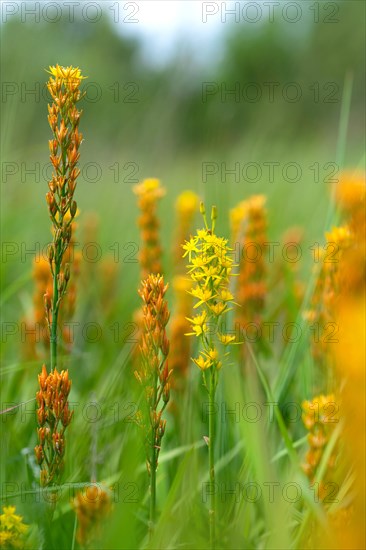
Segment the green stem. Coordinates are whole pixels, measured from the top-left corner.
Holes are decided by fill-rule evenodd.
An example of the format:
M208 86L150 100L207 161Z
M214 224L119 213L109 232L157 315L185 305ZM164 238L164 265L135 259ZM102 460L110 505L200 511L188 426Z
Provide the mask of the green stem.
M150 523L149 527L150 541L153 534L155 525L156 513L156 479L157 461L156 436L157 428L155 424L155 418L154 422L151 427L151 450L150 473ZM156 371L154 374L154 412L156 412L157 404L157 398L158 390L157 386L158 382L158 375Z
M149 528L150 534L150 539L154 531L155 522L156 516L156 452L155 445L152 446L151 461L151 465L150 488L150 530ZM155 436L155 430L154 433Z
M52 312L52 320L51 325L50 344L51 366L51 370L55 370L57 363L57 335L58 313L58 302L59 298L58 293L58 277L60 270L60 262L58 258L58 250L56 250L55 259L55 269L53 275L53 289Z
M53 274L53 289L52 312L52 318L50 340L51 370L55 369L57 365L57 338L58 320L59 302L58 281L58 277L61 270L62 259L64 252L63 246L65 241L57 239L56 243L54 240L54 256L55 266ZM60 143L62 158L61 176L66 179L65 184L61 190L60 199L60 203L62 206L62 199L65 199L67 192L68 179L67 174L68 169L67 160L67 150L68 144L64 144ZM58 226L63 227L63 215L61 211L58 212ZM61 109L61 115L64 120L68 119L66 109L65 112ZM57 226L53 229L57 232Z
M210 548L215 549L216 514L215 466L215 459L214 455L215 441L215 425L216 421L215 404L216 378L216 367L214 364L211 368L210 378L209 399L209 412L210 410L209 419L209 468L210 490L210 505L209 516L210 538Z

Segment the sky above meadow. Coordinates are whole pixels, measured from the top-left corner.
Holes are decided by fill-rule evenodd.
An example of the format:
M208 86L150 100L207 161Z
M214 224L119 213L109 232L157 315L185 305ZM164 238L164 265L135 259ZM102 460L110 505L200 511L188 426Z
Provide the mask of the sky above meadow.
M9 21L13 18L21 18L22 22L36 22L55 23L63 18L72 22L80 18L92 25L105 18L109 19L116 31L123 36L136 38L141 42L143 59L154 65L163 66L171 60L177 52L188 59L194 59L195 64L209 64L219 56L222 49L222 37L236 26L246 33L257 32L265 22L278 20L284 23L284 35L297 41L306 35L306 20L316 15L308 9L310 4L304 4L298 1L281 3L277 1L260 2L256 0L231 0L225 1L215 0L211 1L205 0L40 0L36 1L4 0L1 4L1 22Z
M140 0L136 2L119 2L120 33L136 37L142 42L144 57L154 64L163 65L170 60L176 51L183 46L195 52L195 61L204 60L214 51L220 41L220 36L224 29L220 12L216 10L219 2L206 2L202 0ZM112 6L110 17L114 18L117 8ZM227 9L236 2L225 2Z

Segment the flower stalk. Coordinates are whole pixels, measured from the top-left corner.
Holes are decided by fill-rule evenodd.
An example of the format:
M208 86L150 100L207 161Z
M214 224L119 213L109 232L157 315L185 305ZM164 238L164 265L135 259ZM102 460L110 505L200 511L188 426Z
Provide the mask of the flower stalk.
M79 122L81 113L76 106L82 95L79 87L83 78L79 69L71 67L62 67L58 65L50 67L50 76L47 86L53 101L48 107L48 120L54 137L49 141L50 159L54 169L51 179L48 184L49 188L46 198L53 231L53 241L48 248L48 260L52 277L52 293L45 288L44 301L47 324L50 336L50 374L44 364L41 373L38 377L39 387L36 397L37 402L38 444L35 448L36 459L41 468L40 481L42 486L51 486L57 483L62 473L65 448L64 431L71 421L72 414L69 410L68 397L71 387L67 370L58 371L58 321L61 302L66 294L70 275L70 264L63 260L71 242L73 221L77 213L77 206L74 196L77 178L80 172L77 166L82 135L79 131Z
M140 346L140 355L141 359L139 369L135 371L135 375L144 390L144 407L137 413L136 422L143 430L146 456L146 465L150 480L150 518L149 531L152 536L156 519L156 475L161 444L166 429L166 420L162 416L170 398L170 378L173 370L169 370L167 358L169 351L169 343L166 332L166 328L169 318L169 313L165 296L168 286L164 284L163 276L150 274L142 283L139 293L143 301L143 316L144 324L142 338Z
M206 229L198 230L196 235L183 245L184 253L183 257L189 256L188 272L193 282L192 288L189 292L196 301L194 308L200 312L192 318L188 318L192 331L186 335L198 337L200 350L197 358L192 359L202 372L203 385L208 393L209 399L208 436L205 440L208 446L209 462L210 498L209 523L210 531L210 547L215 549L216 541L216 515L215 478L215 435L216 429L215 398L220 369L229 352L222 353L222 349L235 342L235 336L226 333L224 319L227 313L232 309L233 297L229 290L229 285L232 274L233 260L230 256L231 249L227 246L227 240L215 235L215 224L217 216L216 206L212 208L211 219L211 227L208 226L204 204L201 202L200 209Z
M80 156L79 149L83 137L79 130L79 124L81 113L77 108L77 104L82 95L79 87L83 78L79 69L71 67L61 67L57 65L50 68L51 77L46 85L53 100L53 104L48 106L48 119L53 135L53 139L49 141L50 159L54 169L46 198L50 217L53 227L53 242L48 249L48 258L53 280L53 287L52 298L46 293L45 298L46 317L50 332L50 347L51 371L57 367L58 318L61 301L65 294L70 276L70 268L68 263L63 266L62 261L71 241L72 231L72 224L77 212L77 205L74 196L77 181L80 171L77 165Z

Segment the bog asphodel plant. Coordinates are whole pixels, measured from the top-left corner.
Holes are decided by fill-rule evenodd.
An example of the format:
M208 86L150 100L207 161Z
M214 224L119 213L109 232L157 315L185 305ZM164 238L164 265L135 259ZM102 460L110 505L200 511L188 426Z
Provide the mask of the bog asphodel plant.
M202 372L203 384L209 394L209 435L206 439L209 451L209 478L211 483L209 516L210 520L210 543L213 548L215 544L216 505L215 494L215 457L214 453L215 445L215 395L220 371L228 353L221 351L227 346L235 341L235 337L226 333L224 318L232 308L233 296L229 290L230 278L232 274L233 262L227 240L215 234L215 223L217 216L216 206L212 207L211 220L211 229L208 226L204 204L201 202L200 209L206 228L197 231L197 234L183 245L184 257L188 255L189 261L187 268L193 283L192 289L188 292L195 298L194 309L198 310L196 315L188 319L191 324L191 331L186 335L198 337L200 353L193 361Z
M77 517L78 525L76 536L78 543L83 547L87 546L92 541L100 536L103 522L111 511L112 507L110 493L109 489L102 484L92 483L83 490L78 492L73 500L72 505L75 511Z
M168 286L164 284L163 276L150 274L141 284L139 293L143 301L143 331L140 346L140 360L139 369L135 371L135 376L144 389L143 408L138 412L136 420L143 432L146 455L147 470L150 478L150 533L153 531L156 513L156 474L162 439L164 435L167 421L161 417L170 399L170 378L173 371L169 369L167 359L169 351L169 343L166 332L166 328L169 318L169 313L165 296Z
M159 235L159 221L156 210L158 202L165 194L165 190L161 185L159 179L150 178L144 180L134 187L133 191L138 196L138 204L140 211L140 215L138 219L138 223L141 235L141 248L139 258L141 269L141 278L145 279L151 274L162 274L162 266L161 262L162 252Z
M58 332L60 306L66 293L70 276L70 265L64 261L72 236L72 224L77 212L77 206L74 196L77 178L80 172L77 166L82 135L79 131L79 123L81 112L76 106L82 95L80 87L83 78L79 68L57 66L50 66L50 76L47 86L53 101L48 107L48 120L54 137L49 141L50 159L54 170L49 184L49 191L46 196L49 213L53 228L53 241L48 248L48 258L52 279L52 295L45 289L44 299L47 325L50 333L50 374L44 364L39 378L39 389L37 396L38 444L35 449L36 458L41 468L41 485L52 485L58 481L62 472L65 447L64 433L71 420L71 414L68 407L68 397L71 386L67 370L58 372Z
M304 401L302 405L303 412L302 417L304 425L308 431L308 440L309 448L302 466L304 472L312 485L316 482L316 475L327 445L332 434L340 419L334 413L339 409L334 396L334 394L328 395L321 395L314 397L312 401ZM332 481L331 474L334 469L337 454L333 451L328 460L326 471L324 476L317 487L313 488L318 492L317 496L322 502L327 495L327 481Z
M311 330L316 329L312 343L312 353L315 360L325 371L326 377L331 378L329 370L329 366L332 362L332 347L330 343L334 342L334 337L329 336L331 330L336 331L335 318L335 312L340 291L343 285L348 282L342 280L346 271L340 267L344 264L343 258L345 253L350 250L355 239L347 225L337 227L333 227L331 231L325 234L326 242L324 249L320 251L319 258L319 263L315 263L314 268L314 274L316 281L314 290L311 301L310 309L303 314L309 323Z
M48 119L54 137L49 141L50 159L54 169L46 197L50 217L53 227L53 243L49 246L48 255L53 281L53 291L52 300L49 295L45 295L46 316L50 330L51 352L51 369L56 368L57 358L57 321L61 301L65 294L70 276L70 267L68 263L62 266L62 260L69 246L72 234L72 224L77 212L77 205L74 196L77 181L80 171L77 165L80 156L79 149L82 139L82 135L79 131L79 124L81 112L76 106L81 97L80 85L83 78L79 69L71 67L61 67L57 65L50 68L51 77L46 85L54 102L48 106L49 115Z
M240 324L243 328L249 323L255 323L259 329L262 322L262 313L264 308L267 291L266 276L266 266L264 250L267 240L267 214L265 206L266 200L265 195L255 195L241 203L232 212L232 233L237 235L238 242L241 244L240 249L239 275L237 285L237 298L239 306L237 313ZM241 228L242 234L239 229L240 223L245 226ZM240 211L243 218L240 222Z
M170 324L171 344L171 350L170 363L174 373L174 387L179 393L185 388L186 376L190 361L191 349L190 341L184 335L188 332L190 325L188 319L192 314L193 301L192 296L187 293L192 287L192 280L186 277L185 261L182 257L182 244L192 233L192 223L199 204L199 198L193 191L187 190L179 195L175 203L175 209L177 221L174 243L173 253L175 277L172 282L172 286L175 306ZM179 412L177 407L173 405L175 414Z

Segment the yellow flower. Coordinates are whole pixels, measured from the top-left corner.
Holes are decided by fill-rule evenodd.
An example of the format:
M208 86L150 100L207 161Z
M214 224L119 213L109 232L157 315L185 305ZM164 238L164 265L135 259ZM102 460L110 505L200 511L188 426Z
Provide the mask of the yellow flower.
M204 359L206 358L202 355L201 355L196 359L192 358L192 361L202 370L206 370L211 367L212 363L213 362L209 359Z
M221 262L221 266L229 270L233 265L233 259L227 256L225 256L222 260Z
M99 484L92 484L81 491L77 492L72 504L75 511L78 522L77 539L80 545L84 547L89 545L98 534L100 535L101 526L111 511L112 507L109 488Z
M196 325L192 326L192 328L193 332L187 333L184 334L187 336L193 335L197 336L200 336L206 333L207 331L207 325L205 324L201 325Z
M218 337L221 342L223 345L227 345L235 341L235 336L230 335L226 334L221 334L219 333Z
M3 506L3 514L0 515L0 547L9 549L16 548L24 548L24 535L28 532L29 526L23 523L23 518L20 516L15 514L16 509L15 506Z
M227 289L223 289L220 294L221 299L226 302L231 301L232 301L234 297L233 296Z
M258 254L254 262L246 261L242 254L239 264L239 268L237 288L237 301L240 308L237 310L238 320L241 325L245 325L250 322L262 323L262 312L264 308L267 288L266 285L266 267L265 254ZM267 240L267 213L265 207L266 199L264 195L255 195L248 198L241 207L243 214L243 221L233 238L241 247L247 244L254 244L257 250L262 251ZM232 232L236 232L235 227Z
M219 302L216 304L210 305L210 308L213 313L217 316L218 316L225 312L226 311L228 311L227 304L223 302Z
M195 273L191 273L191 276L194 281L197 282L201 281L206 278L205 275L204 271L202 271Z
M199 198L193 191L188 190L181 193L178 197L176 203L176 208L179 213L186 216L192 216L195 211L197 210Z
M192 331L187 335L206 336L200 339L203 347L202 356L194 361L203 370L207 369L214 362L216 368L220 368L222 363L218 361L215 345L218 341L218 334L209 334L209 338L206 337L209 325L216 326L220 316L230 311L230 304L233 300L233 296L228 287L234 261L228 255L230 250L227 244L228 240L217 236L214 232L217 214L214 206L212 210L211 217L212 226L209 230L204 205L201 203L200 210L204 218L206 229L197 230L197 234L183 245L185 251L184 256L189 254L190 260L188 267L188 272L195 284L190 293L196 300L194 309L201 307L201 314L192 319L188 319L192 326Z
M215 349L208 350L210 351L207 354L208 358L212 360L212 361L216 361L218 357L218 353L217 349L213 348Z
M345 211L351 212L360 207L364 208L366 192L365 175L363 172L343 172L338 183L336 185L335 193L337 201Z
M204 268L208 262L209 263L211 261L210 259L201 255L198 256L192 260L191 270L189 271L192 271L198 268Z
M55 77L57 78L70 79L75 79L79 80L87 78L81 75L81 70L77 67L75 68L71 66L65 67L61 66L57 64L56 66L49 66L50 71L47 71Z
M147 178L140 183L134 186L133 189L134 193L138 196L143 196L147 199L151 195L154 199L162 197L165 193L165 188L161 187L160 180L155 178Z
M70 210L68 210L65 215L64 218L65 221L69 222L71 219L71 214ZM81 209L77 208L76 212L72 219L76 219L80 214L80 210Z
M196 241L192 238L187 242L183 245L183 250L184 248L185 252L183 255L184 258L188 253L189 255L189 261L191 261L191 256L192 252L199 252L199 250L196 245Z
M206 303L214 297L211 290L207 289L195 288L197 289L192 289L191 294L195 297L199 299L199 303L198 301L194 306L194 309L200 306L204 303Z
M185 292L190 290L192 286L192 284L191 280L186 277L180 276L176 276L173 280L172 286L177 293L180 292Z
M207 314L204 310L201 314L197 315L192 318L187 318L187 320L191 322L194 325L198 325L202 326L205 322L207 318Z
M138 225L140 229L141 243L139 254L139 260L141 268L141 278L145 279L151 274L157 274L162 273L162 251L159 232L159 220L157 212L158 201L165 195L165 190L161 185L158 179L151 178L144 180L137 185L133 187L133 191L138 198L138 206L140 211L140 215L138 219Z

